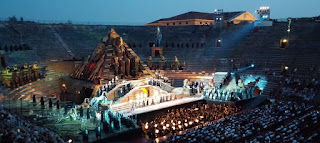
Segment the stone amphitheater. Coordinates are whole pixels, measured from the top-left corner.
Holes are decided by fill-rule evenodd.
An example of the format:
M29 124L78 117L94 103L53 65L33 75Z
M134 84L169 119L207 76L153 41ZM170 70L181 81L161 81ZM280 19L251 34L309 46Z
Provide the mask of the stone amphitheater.
M307 19L292 19L290 33L288 33L288 23L275 21L271 27L256 27L251 23L228 25L223 28L215 28L211 26L161 26L163 55L168 63L174 62L175 55L181 63L185 63L185 67L179 70L165 69L159 72L182 83L181 77L210 76L222 72L230 73L234 70L238 70L254 64L254 68L245 70L238 75L231 75L232 78L238 79L242 76L263 75L267 81L264 88L259 95L268 98L285 99L294 102L298 100L275 96L287 93L289 89L283 90L286 84L291 85L288 80L296 79L305 83L315 83L320 77L320 23L311 18ZM91 54L95 51L97 45L112 28L119 34L125 42L140 58L146 70L155 74L159 71L152 67L147 67L145 63L150 62L149 57L153 54L149 43L154 43L156 32L156 27L148 26L91 25L53 24L43 24L32 22L13 22L1 21L0 26L0 49L8 67L23 66L26 62L29 66L36 61L44 76L32 82L14 88L3 85L0 86L0 93L3 104L16 109L24 116L30 117L30 108L22 108L31 105L31 99L39 101L44 97L47 105L52 98L54 103L61 99L60 95L64 92L61 85L72 72ZM129 105L122 104L113 108L124 114L133 110L134 105L129 104L130 95L119 95L120 91L129 84L125 83L114 86L105 97L112 97L114 103L122 103L127 100ZM72 124L76 129L57 128L60 124L50 124L42 123L47 127L56 131L66 140L72 137L76 142L81 140L80 132L87 128L94 130L93 125L83 127L78 124ZM310 100L310 110L302 110L305 116L316 114L319 107L312 107L319 102L319 89L315 88L310 92L315 93ZM38 114L43 113L41 117L35 117L31 119L43 120L48 122L47 118L62 117L57 114L52 115L47 107L44 115L39 102L33 110ZM146 125L152 121L145 122L140 119L147 116L142 114L140 118L135 118L137 126L147 133ZM243 107L250 108L257 106L265 99L256 98L249 101ZM20 45L27 44L32 49L26 50L4 49L9 45ZM131 94L139 90L141 86L151 88L149 83L133 84L132 90L124 93ZM88 98L93 99L105 83L101 82L98 86L93 88ZM170 142L180 142L176 137L166 138L159 137L157 141ZM224 88L224 79L228 84L239 83L235 80L226 80L228 76L224 75L219 77ZM172 93L176 85L172 84L166 89L159 87L153 89ZM280 48L280 40L284 38L288 39L289 43L285 48ZM154 121L158 120L157 114L164 118L166 112L154 111ZM191 131L185 130L184 134L192 136L193 131L200 132L197 128ZM208 105L190 104L190 107L204 108ZM109 138L103 141L116 139L108 134L102 136ZM217 39L222 40L221 47L216 47ZM216 121L210 123L205 127L216 126ZM116 135L118 137L124 134L119 130ZM171 135L176 133L163 132L163 135ZM310 136L310 141L320 141ZM212 142L199 137L202 142ZM232 112L238 112L238 108L232 108ZM75 129L78 133L67 134ZM227 141L231 142L238 140L228 138ZM88 84L83 81L76 81L80 84ZM212 110L219 112L217 108L212 106ZM176 108L165 108L173 112ZM278 101L271 104L283 105ZM310 84L306 84L305 88L310 88ZM94 138L93 131L89 139ZM165 98L161 98L159 103L163 102ZM235 114L232 118L236 118L239 113ZM0 70L5 70L5 67L0 67ZM175 98L184 98L183 95ZM222 115L228 120L227 115ZM316 83L314 87L320 87ZM303 106L309 102L303 102ZM187 139L181 140L184 143ZM163 85L168 84L163 81ZM73 90L78 91L75 87Z

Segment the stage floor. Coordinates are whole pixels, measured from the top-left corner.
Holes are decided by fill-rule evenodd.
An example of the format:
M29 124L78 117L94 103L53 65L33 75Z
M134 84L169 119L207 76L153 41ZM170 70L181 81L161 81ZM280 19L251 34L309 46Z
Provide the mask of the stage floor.
M183 98L175 100L165 102L154 105L144 107L140 108L138 108L130 112L126 113L124 114L128 116L136 115L140 114L154 111L164 109L166 108L175 106L180 105L197 101L203 100L205 98L201 97L186 97L188 98Z

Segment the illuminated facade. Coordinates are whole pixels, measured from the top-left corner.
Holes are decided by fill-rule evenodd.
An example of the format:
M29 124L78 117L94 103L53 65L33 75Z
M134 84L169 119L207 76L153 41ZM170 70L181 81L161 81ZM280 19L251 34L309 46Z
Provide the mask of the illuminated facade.
M218 13L210 13L194 12L190 12L175 16L170 18L166 18L162 19L146 24L146 26L177 26L196 25L214 25L217 17L223 19L223 23L226 23L231 22L235 24L238 24L245 21L246 22L251 22L256 21L256 19L252 14L247 11L242 11L240 12L225 12L217 14Z

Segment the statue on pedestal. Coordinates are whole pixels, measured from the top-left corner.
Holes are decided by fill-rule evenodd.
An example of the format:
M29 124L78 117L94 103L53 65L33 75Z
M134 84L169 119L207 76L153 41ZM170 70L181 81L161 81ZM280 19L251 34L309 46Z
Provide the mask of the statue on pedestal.
M180 66L179 61L176 55L174 58L174 60L171 64L171 69L174 70L179 70L179 64Z
M115 75L118 75L119 73L119 69L120 65L119 62L118 57L115 57L114 60L115 61L114 64Z
M148 61L148 67L151 68L153 67L152 56L149 56Z
M163 70L165 70L166 66L166 64L165 57L163 56L161 56L160 67L159 68Z
M156 38L155 36L156 41L156 45L154 46L159 47L160 47L162 39L162 34L159 26L158 25L156 32Z
M130 65L131 65L129 57L128 59L127 56L124 56L125 66L125 74L126 76L130 76Z

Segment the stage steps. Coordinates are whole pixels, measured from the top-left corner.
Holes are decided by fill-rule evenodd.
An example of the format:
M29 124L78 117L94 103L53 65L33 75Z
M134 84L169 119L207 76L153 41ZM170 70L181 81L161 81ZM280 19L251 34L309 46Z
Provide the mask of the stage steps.
M55 71L48 68L47 72L46 73L46 77L42 79L38 79L37 81L24 85L9 91L8 92L6 96L7 99L12 100L22 100L20 99L27 100L32 100L32 95L43 96L52 97L50 96L55 96L55 97L60 95L60 85L58 85L58 80L61 75L64 75L60 73L56 73Z

